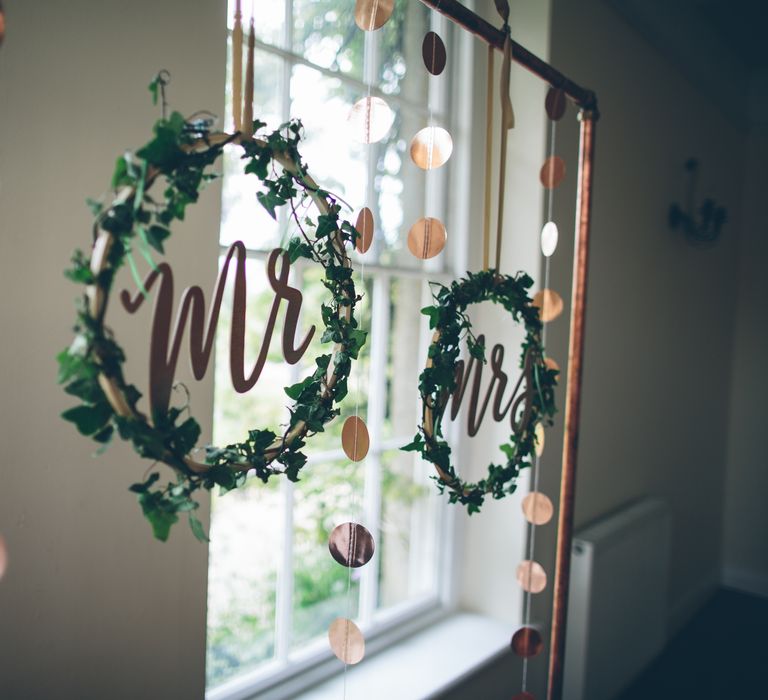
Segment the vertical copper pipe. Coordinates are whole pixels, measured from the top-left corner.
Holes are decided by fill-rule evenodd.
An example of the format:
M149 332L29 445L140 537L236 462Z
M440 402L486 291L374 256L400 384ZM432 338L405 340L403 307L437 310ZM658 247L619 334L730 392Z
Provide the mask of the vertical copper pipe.
M548 688L548 700L561 700L562 696L571 553L573 529L577 452L578 444L583 363L589 242L593 173L595 126L596 114L589 111L582 111L579 116L581 122L578 173L578 181L571 317L571 329L568 360L568 381L566 393L565 428L562 462L558 532L551 631Z

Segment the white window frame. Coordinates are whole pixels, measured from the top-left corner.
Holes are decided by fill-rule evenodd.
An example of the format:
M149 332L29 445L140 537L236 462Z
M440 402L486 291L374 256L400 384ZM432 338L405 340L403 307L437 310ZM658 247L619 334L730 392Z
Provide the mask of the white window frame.
M206 691L206 700L242 700L255 697L271 700L292 696L343 670L323 637L297 651L290 652L293 586L292 511L295 485L286 479L280 485L284 506L282 560L278 572L274 659ZM358 620L366 638L366 655L371 655L441 620L455 610L458 593L458 564L454 556L458 523L454 508L440 507L440 521L436 526L445 538L440 547L437 578L439 589L434 594L377 611L378 556L367 566L374 569L361 580ZM470 38L437 12L430 12L432 29L448 40L451 68L438 78L430 77L430 105L416 104L400 96L383 94L374 84L370 93L421 113L426 126L429 111L444 111L446 124L455 139L450 186L445 185L445 178L428 177L425 205L445 197L446 191L469 192L470 183L470 140L472 72L472 54ZM382 377L387 364L385 339L389 328L388 286L392 277L414 277L447 283L466 271L469 207L466 197L450 197L445 208L451 258L444 270L440 258L426 261L420 269L365 263L365 280L375 280L370 332L371 356L370 386L385 386ZM282 60L282 118L287 121L291 109L290 83L294 66L302 65L367 91L367 83L376 83L375 33L366 33L365 82L314 64L293 51L293 0L285 0L283 48L256 40L256 48ZM378 429L382 422L386 399L385 391L370 392L367 419L372 444L365 462L365 491L363 498L366 525L376 533L380 525L380 480L382 452L403 446L403 435L383 440ZM315 463L345 458L341 449L319 453L308 452L307 469ZM431 335L425 318L420 329L420 358L424 360ZM369 159L368 198L374 198L373 159ZM308 263L299 259L292 268L299 280ZM269 252L248 250L248 257L265 261ZM448 81L453 81L450 105L442 93ZM466 453L465 441L456 441L459 455ZM298 366L292 366L292 380L300 380ZM423 70L421 63L410 70ZM403 237L410 223L404 222Z

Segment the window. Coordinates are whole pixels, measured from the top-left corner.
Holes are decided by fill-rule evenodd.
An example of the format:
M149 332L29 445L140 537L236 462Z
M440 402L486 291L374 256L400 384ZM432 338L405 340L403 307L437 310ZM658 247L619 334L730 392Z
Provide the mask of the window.
M450 264L464 248L456 214L446 204L452 173L457 173L457 154L445 168L425 174L409 161L408 145L412 136L430 121L450 129L448 78L429 78L421 60L421 37L432 28L448 40L446 22L419 2L397 2L391 20L379 31L365 34L353 24L350 0L274 0L258 3L254 114L274 128L291 117L301 118L306 130L301 152L312 176L353 208L344 214L353 221L359 207L370 206L377 222L376 239L365 259L354 258L357 286L366 293L357 315L370 336L353 372L341 416L307 443L309 462L297 485L276 477L267 486L257 481L213 501L209 571L207 681L209 694L226 698L234 685L257 691L328 656L325 631L338 615L356 618L369 640L406 618L413 619L441 607L445 596L445 542L438 536L448 516L429 479L429 466L398 448L411 440L418 421L418 379L430 335L420 311L429 298L427 280L453 276ZM269 251L293 234L284 211L275 222L257 203L252 179L244 177L236 147L225 153L221 234L222 254L235 239L248 246L248 304L251 362L256 357L271 298L263 266ZM230 386L226 361L228 328L218 331L213 440L219 445L240 439L252 427L277 427L286 417L285 387L306 376L316 356L327 350L316 335L302 361L292 368L283 362L275 342L258 384L249 394L237 395ZM327 535L335 525L350 519L365 524L375 536L376 557L351 576L328 555ZM367 93L370 82L372 94L384 97L397 116L387 139L369 147L349 139L346 117L352 105ZM410 225L424 215L441 217L449 230L449 243L441 256L422 263L409 254L405 240ZM292 268L292 284L304 294L302 328L319 325L319 305L325 291L317 267L300 260ZM372 447L363 463L350 463L341 451L340 432L345 416L353 414L357 405L369 428ZM248 28L249 3L244 2L244 28ZM221 325L230 322L225 299Z

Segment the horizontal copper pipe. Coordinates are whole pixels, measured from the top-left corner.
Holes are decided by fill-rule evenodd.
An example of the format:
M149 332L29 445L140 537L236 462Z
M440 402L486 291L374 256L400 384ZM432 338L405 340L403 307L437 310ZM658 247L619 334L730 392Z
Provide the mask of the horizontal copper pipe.
M513 40L512 45L512 56L515 61L551 85L561 89L581 108L588 110L597 116L597 99L594 92L577 84L553 67ZM480 38L500 51L503 51L504 32L492 25L456 0L420 0L426 5L441 13L471 33Z

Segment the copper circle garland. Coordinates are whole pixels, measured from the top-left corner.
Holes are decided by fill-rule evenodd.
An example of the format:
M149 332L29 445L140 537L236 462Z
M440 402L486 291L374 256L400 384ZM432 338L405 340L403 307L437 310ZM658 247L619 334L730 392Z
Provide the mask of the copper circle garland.
M548 189L553 189L559 186L562 182L566 173L566 165L564 159L559 156L550 156L545 161L540 170L539 176L542 186Z
M535 427L542 422L551 423L555 412L554 393L557 372L547 368L541 338L542 326L538 310L527 293L534 281L522 271L515 276L498 275L494 269L476 273L467 273L466 277L451 283L450 287L433 283L433 304L421 310L430 320L430 327L434 332L428 352L428 361L419 378L419 388L422 401L422 420L414 440L401 449L420 453L423 458L433 464L437 473L435 479L441 492L448 490L450 502L466 505L469 513L478 512L488 493L498 500L515 491L517 478L521 469L530 466L535 449ZM459 477L451 462L451 448L442 437L442 420L451 395L457 387L456 364L460 356L462 339L466 338L471 356L484 359L484 349L475 339L466 310L469 305L490 301L504 307L516 322L524 323L526 335L522 345L520 365L527 377L524 409L517 419L518 400L512 410L513 431L508 442L500 447L506 459L500 464L489 464L486 477L475 483L467 483Z
M441 221L432 217L426 217L418 220L410 229L407 238L407 246L413 256L423 260L430 259L441 253L445 246L447 239L447 232Z
M440 36L433 31L429 31L425 36L422 45L422 55L425 66L430 74L437 76L441 74L445 68L447 60L447 54L445 45Z
M320 430L339 413L335 406L346 394L351 365L365 341L365 333L358 329L353 313L357 298L345 245L354 245L358 235L352 225L339 219L340 207L332 195L320 188L309 176L297 148L303 127L295 120L259 137L215 133L175 112L155 124L153 138L133 156L119 158L112 185L117 195L110 205L95 205L94 244L90 257L77 250L66 276L85 287L84 299L78 308L77 335L71 346L59 354L59 382L82 403L61 415L75 424L79 431L100 443L108 443L114 435L131 442L139 456L172 467L176 478L165 486L157 484L161 475L153 469L146 480L131 486L157 538L164 541L181 514L188 513L191 528L198 539L208 539L199 520L192 513L199 507L192 494L219 486L225 491L242 485L251 469L263 482L280 473L295 481L305 463L304 438ZM316 223L302 222L302 238L296 237L286 247L291 261L303 256L323 266L330 299L323 304L324 342L333 342L332 351L315 359L316 370L299 383L285 389L293 404L288 425L276 432L252 429L245 441L221 448L207 447L204 462L192 456L201 431L198 422L174 406L145 415L136 406L142 394L123 377L124 353L103 321L116 272L130 257L131 246L142 239L162 254L162 241L170 236L170 223L184 218L185 208L196 201L202 185L214 176L209 171L230 142L242 145L246 173L253 173L267 191L258 193L259 202L274 216L275 208L291 203L296 195L313 201L320 213ZM164 180L164 199L154 203L146 194L158 179ZM256 120L257 132L266 125Z
M357 462L361 461L367 456L370 444L370 439L366 423L358 416L354 415L348 417L344 423L341 436L343 449L347 457L352 461Z
M513 636L511 642L511 646L514 652L519 656L525 658L530 658L538 655L543 651L544 645L542 637L539 631L532 627L521 627Z
M360 568L369 562L373 556L375 549L375 545L371 533L361 524L350 522L345 522L335 527L329 538L329 551L336 562L343 566L350 568Z
M359 663L365 656L365 638L361 631L352 620L345 618L336 618L330 625L328 631L329 644L332 651L337 658L345 664L352 665Z
M566 108L566 97L563 90L555 87L550 87L545 98L545 107L548 117L553 121L559 121L564 115Z
M364 207L360 211L357 218L355 226L358 236L356 243L356 248L359 253L364 254L368 251L373 241L374 236L375 224L372 211L368 207Z

